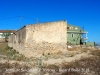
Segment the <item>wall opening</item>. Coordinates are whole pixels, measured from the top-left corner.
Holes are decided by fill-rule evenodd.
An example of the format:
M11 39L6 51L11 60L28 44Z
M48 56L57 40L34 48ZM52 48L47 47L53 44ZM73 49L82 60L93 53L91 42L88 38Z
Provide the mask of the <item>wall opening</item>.
M73 32L71 35L72 39L74 36Z

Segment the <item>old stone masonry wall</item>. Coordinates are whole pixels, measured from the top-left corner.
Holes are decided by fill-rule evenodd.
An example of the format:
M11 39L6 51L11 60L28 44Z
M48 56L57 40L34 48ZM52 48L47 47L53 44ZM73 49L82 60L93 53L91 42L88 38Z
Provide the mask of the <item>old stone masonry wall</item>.
M48 54L48 52L51 53L55 51L55 52L58 51L66 50L67 48L66 43L67 45L67 27L66 29L67 25L67 22L65 21L60 21L56 22L52 22L44 23L36 24L26 25L26 27L22 28L14 34L10 36L9 35L9 40L8 44L11 48L12 47L17 50L21 53L28 57L34 56L38 56L42 54L46 51Z

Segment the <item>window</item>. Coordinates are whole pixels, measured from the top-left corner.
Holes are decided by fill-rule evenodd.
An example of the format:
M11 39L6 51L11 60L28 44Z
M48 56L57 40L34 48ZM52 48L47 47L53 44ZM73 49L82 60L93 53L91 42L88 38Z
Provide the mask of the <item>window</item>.
M71 36L73 39L74 35L74 34L72 34Z
M69 25L67 28L68 29L70 29Z

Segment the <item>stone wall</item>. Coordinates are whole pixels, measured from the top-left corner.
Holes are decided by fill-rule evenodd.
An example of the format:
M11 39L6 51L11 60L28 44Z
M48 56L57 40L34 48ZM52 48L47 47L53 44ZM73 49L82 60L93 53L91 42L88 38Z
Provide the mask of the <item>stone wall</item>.
M59 22L54 22L42 23L38 24L26 25L26 27L22 28L14 34L10 36L9 37L9 41L8 45L11 47L12 47L17 50L21 53L28 57L32 56L36 56L37 54L41 54L46 51L50 52L55 51L59 51L68 49L67 48L66 43L67 45L67 36L66 38L67 32L67 25L66 21L57 21Z
M25 51L25 47L26 35L26 27L24 27L22 28L15 33L9 36L8 39L8 46L12 47L21 53L23 53L24 49Z

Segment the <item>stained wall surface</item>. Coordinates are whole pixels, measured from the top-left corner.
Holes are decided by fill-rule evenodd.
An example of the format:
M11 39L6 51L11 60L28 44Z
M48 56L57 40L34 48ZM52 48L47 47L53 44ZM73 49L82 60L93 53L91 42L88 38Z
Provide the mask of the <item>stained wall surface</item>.
M61 50L59 51L66 50L67 48L67 36L66 38L67 34L67 22L65 21L59 21L57 22L53 22L43 23L37 24L25 25L27 26L23 28L18 31L14 34L10 36L9 37L9 41L8 45L11 47L12 47L17 50L21 53L28 57L32 56L36 56L37 54L41 54L45 51L50 51L48 52L57 51Z

